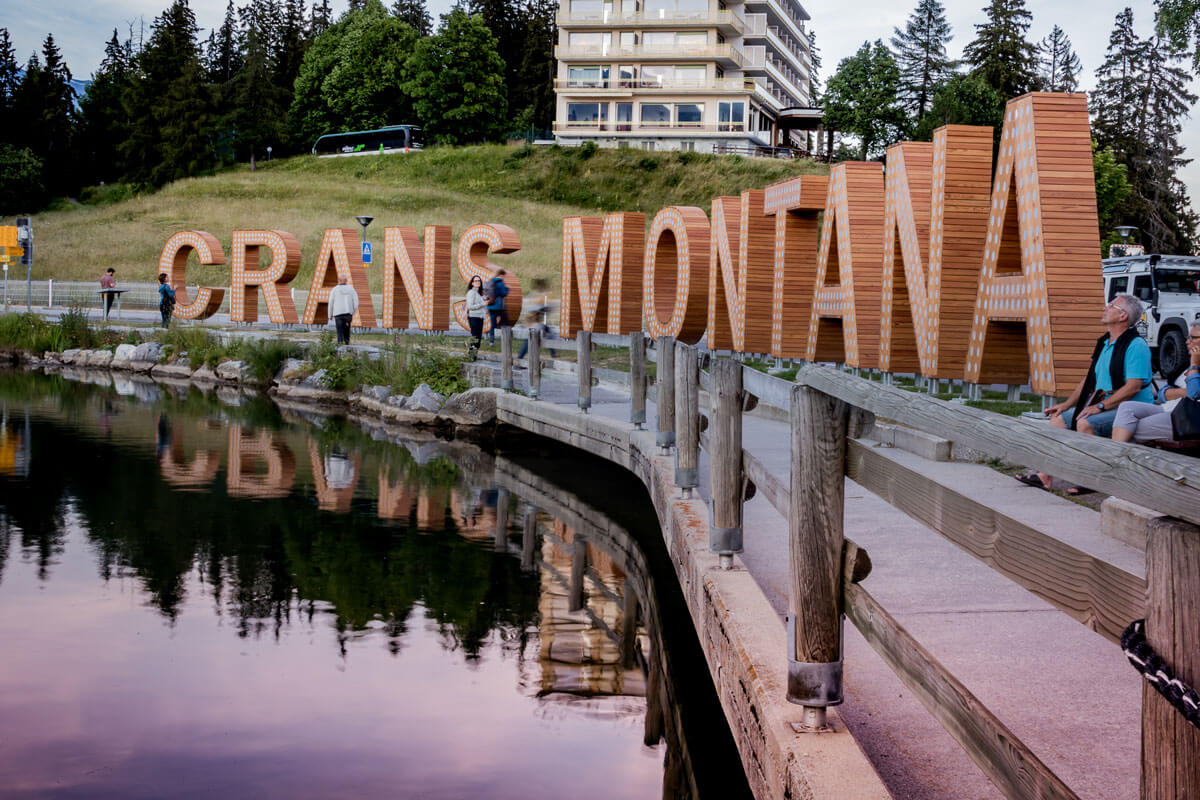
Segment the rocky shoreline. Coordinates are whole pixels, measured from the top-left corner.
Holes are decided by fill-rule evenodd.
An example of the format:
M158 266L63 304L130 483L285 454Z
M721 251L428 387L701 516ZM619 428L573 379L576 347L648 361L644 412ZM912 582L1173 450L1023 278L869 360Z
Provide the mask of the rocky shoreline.
M432 429L451 435L466 434L477 438L494 424L496 417L496 397L503 390L487 387L478 387L446 397L422 383L411 396L399 395L388 386L361 386L352 391L335 390L322 385L322 370L312 371L310 362L290 358L267 385L255 382L245 361L226 361L213 368L203 365L193 368L184 356L167 363L161 361L162 349L159 343L149 342L138 345L121 344L114 351L70 349L60 353L48 351L40 356L24 351L7 351L8 361L50 373L69 374L76 370L123 375L126 379L173 385L190 384L227 390L250 390L262 392L281 404L303 406L327 412L346 411L409 427ZM88 380L85 373L79 379Z

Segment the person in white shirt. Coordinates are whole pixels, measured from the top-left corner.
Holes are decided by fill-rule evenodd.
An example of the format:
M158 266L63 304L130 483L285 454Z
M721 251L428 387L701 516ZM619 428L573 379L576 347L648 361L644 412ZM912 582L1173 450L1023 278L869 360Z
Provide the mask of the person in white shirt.
M329 312L335 323L338 344L350 344L350 336L351 322L359 304L356 290L348 285L347 279L343 276L338 278L338 285L331 290L329 298Z
M484 320L487 314L487 304L483 297L483 283L480 276L476 275L470 279L466 295L467 315L470 328L471 342L468 349L468 354L473 360L481 344Z

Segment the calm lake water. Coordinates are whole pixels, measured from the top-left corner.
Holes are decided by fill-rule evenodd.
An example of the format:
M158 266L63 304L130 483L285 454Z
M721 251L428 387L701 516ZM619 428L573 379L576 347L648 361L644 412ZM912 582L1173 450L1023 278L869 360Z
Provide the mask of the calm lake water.
M406 441L393 431L283 412L262 397L131 382L0 373L0 795L7 797L267 797L566 798L747 797L748 789L642 486L607 465L520 439L488 451L463 442Z

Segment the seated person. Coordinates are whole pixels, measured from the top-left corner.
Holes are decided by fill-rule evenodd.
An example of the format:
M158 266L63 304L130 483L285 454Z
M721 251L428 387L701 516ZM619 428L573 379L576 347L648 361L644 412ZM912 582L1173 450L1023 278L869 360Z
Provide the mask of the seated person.
M1112 437L1114 441L1142 443L1152 441L1174 439L1174 432L1170 413L1184 396L1200 400L1200 323L1192 324L1187 342L1191 365L1177 379L1176 386L1164 387L1159 396L1162 405L1132 401L1121 403L1113 425Z

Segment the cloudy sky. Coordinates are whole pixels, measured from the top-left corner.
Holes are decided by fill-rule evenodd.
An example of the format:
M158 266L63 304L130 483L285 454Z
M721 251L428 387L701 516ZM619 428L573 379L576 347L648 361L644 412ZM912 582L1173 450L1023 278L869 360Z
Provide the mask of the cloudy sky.
M168 5L169 0L41 0L25 3L14 0L0 0L0 27L8 27L20 62L39 49L47 33L53 33L75 77L88 79L103 57L103 47L115 26L124 34L132 26L135 31L143 20L147 29L155 17ZM895 26L902 25L916 2L888 2L884 0L859 0L852 4L839 0L802 0L812 19L824 63L824 76L831 74L839 60L853 53L865 40L889 39ZM1086 4L1064 0L1026 0L1034 19L1028 37L1036 43L1056 24L1065 30L1083 64L1082 84L1085 89L1093 88L1095 68L1102 62L1116 14L1129 4L1128 0L1093 0ZM943 0L955 36L950 44L951 55L957 57L974 35L974 26L983 21L985 0ZM191 0L204 36L223 19L226 0ZM1152 27L1152 4L1144 1L1133 4L1138 34L1148 37ZM1200 120L1187 120L1183 137L1190 157L1200 158ZM1195 207L1200 206L1200 162L1188 166L1183 174ZM452 0L426 0L434 18L449 9ZM346 0L332 0L336 14L345 10ZM1200 95L1199 81L1191 89Z

